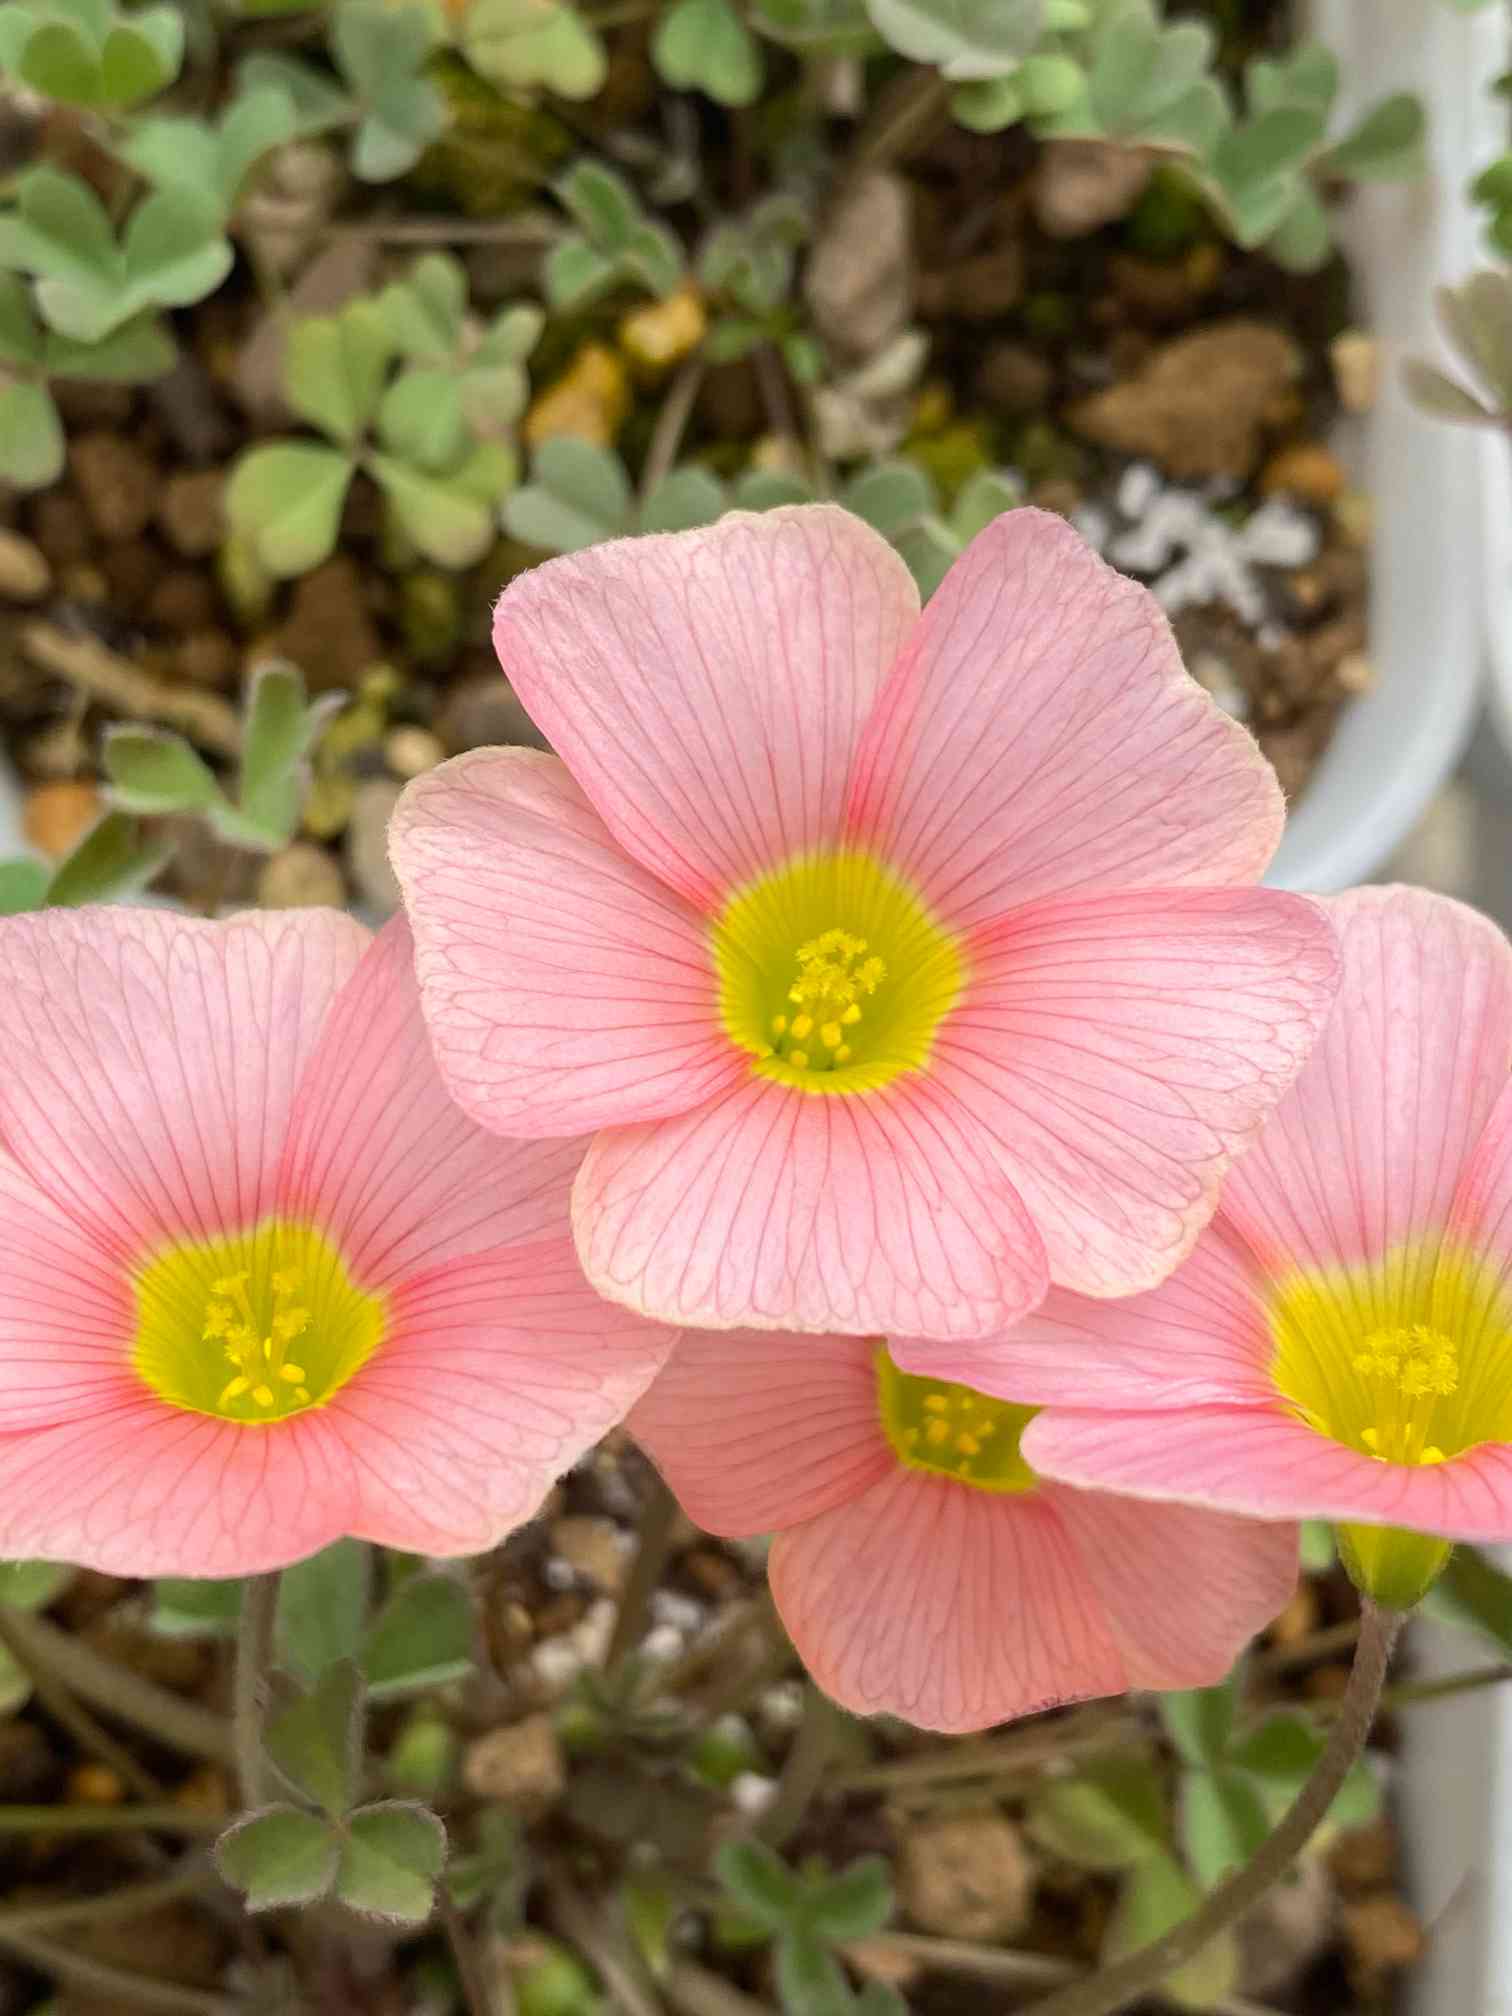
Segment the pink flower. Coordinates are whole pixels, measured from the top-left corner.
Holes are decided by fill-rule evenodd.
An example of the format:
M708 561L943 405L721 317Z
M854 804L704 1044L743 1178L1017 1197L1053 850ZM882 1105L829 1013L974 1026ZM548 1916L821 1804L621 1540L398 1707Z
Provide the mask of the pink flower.
M1243 1644L1288 1601L1297 1573L1296 1529L1072 1489L1035 1476L1018 1445L1034 1410L991 1399L962 1386L901 1373L878 1338L687 1332L629 1421L692 1519L711 1531L737 1538L775 1530L768 1571L775 1601L803 1661L826 1692L856 1713L892 1712L922 1726L957 1734L1067 1702L1139 1688L1187 1688L1221 1680Z
M1062 522L1032 510L1008 513L975 540L920 618L912 578L877 534L832 506L728 517L709 530L615 543L540 567L505 591L495 629L502 665L564 761L521 750L471 752L415 782L397 810L391 847L414 927L424 1009L448 1087L480 1124L515 1135L596 1134L573 1193L577 1246L595 1286L632 1307L678 1324L856 1330L949 1340L991 1334L1039 1303L1051 1278L1101 1296L1152 1286L1178 1263L1211 1213L1221 1176L1306 1058L1335 989L1336 950L1320 912L1300 898L1253 889L1282 827L1281 795L1255 744L1188 679L1153 598L1104 566Z
M659 1367L671 1337L595 1297L573 1254L565 1210L582 1143L507 1143L474 1127L448 1100L431 1061L413 985L408 929L396 921L377 938L330 911L251 915L215 924L125 909L53 912L0 925L0 1223L0 1556L57 1556L123 1574L223 1576L285 1564L346 1533L429 1554L483 1550L533 1513L555 1476L625 1412Z
M1367 888L1328 903L1343 944L1344 980L1335 1015L1304 1073L1225 1186L1218 1214L1185 1265L1159 1289L1113 1307L1058 1293L1012 1334L977 1345L964 1375L990 1390L1051 1405L1026 1433L1025 1451L1038 1470L1073 1483L1269 1517L1315 1516L1345 1522L1345 1551L1358 1580L1383 1601L1412 1601L1448 1551L1437 1539L1512 1540L1512 947L1490 922L1450 900L1418 890ZM1436 1537L1407 1544L1389 1529Z

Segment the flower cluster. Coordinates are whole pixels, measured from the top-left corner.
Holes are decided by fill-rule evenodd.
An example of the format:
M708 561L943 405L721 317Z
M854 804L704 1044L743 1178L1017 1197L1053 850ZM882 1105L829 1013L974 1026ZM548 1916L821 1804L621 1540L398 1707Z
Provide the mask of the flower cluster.
M1357 1580L1387 1601L1414 1601L1455 1537L1512 1537L1512 949L1490 924L1442 898L1382 889L1321 902L1257 887L1284 819L1277 783L1249 737L1186 676L1159 606L1053 517L1011 511L974 541L922 614L906 568L860 521L822 505L612 544L540 567L505 591L495 633L504 671L557 752L477 749L410 785L391 831L406 913L377 934L320 911L194 921L154 910L55 912L0 924L0 1183L9 1261L0 1282L0 1553L72 1558L119 1572L224 1575L286 1563L346 1533L432 1554L480 1551L531 1515L558 1474L625 1417L692 1517L724 1535L773 1533L772 1592L805 1663L842 1704L958 1731L1087 1695L1214 1682L1290 1594L1299 1516L1337 1518Z

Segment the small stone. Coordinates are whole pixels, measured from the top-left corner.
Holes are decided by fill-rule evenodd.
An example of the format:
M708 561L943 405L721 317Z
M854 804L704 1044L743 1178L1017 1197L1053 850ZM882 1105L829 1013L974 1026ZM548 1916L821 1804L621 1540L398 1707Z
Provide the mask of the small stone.
M449 753L456 754L472 748L517 745L545 747L545 741L506 679L496 670L467 676L449 690L435 717L434 727Z
M880 351L910 320L915 299L909 194L901 176L874 170L853 182L823 220L804 272L803 294L819 335L842 363L866 360Z
M147 598L144 614L146 622L179 635L211 627L218 609L214 585L206 574L193 569L175 568L164 572L160 570Z
M114 541L136 538L148 527L158 495L159 477L152 460L134 443L113 432L95 431L76 437L69 449L69 467L92 525L101 538Z
M193 1811L220 1814L228 1812L232 1804L231 1789L225 1772L215 1765L206 1763L197 1766L175 1788L172 1795L172 1803Z
M1389 1819L1383 1815L1365 1825L1339 1833L1329 1850L1328 1860L1336 1879L1345 1890L1354 1893L1376 1890L1391 1881L1396 1871L1398 1854L1396 1837Z
M663 376L696 350L707 330L707 315L702 300L692 288L685 286L665 299L651 302L630 312L621 321L618 334L621 349L640 374L652 381Z
M434 768L446 758L446 747L439 737L429 730L418 726L403 725L390 730L384 741L383 750L386 766L393 775L405 780L419 776Z
M609 1519L574 1515L555 1520L548 1529L548 1536L555 1551L577 1574L606 1593L616 1594L623 1582L628 1558L619 1527Z
M65 486L51 489L31 501L31 530L37 544L53 567L58 568L85 560L93 552L94 542L89 523L76 490Z
M0 596L15 602L32 602L45 595L52 584L52 569L40 547L16 532L0 528Z
M1359 1969L1368 1978L1415 1965L1425 1950L1426 1941L1421 1921L1402 1898L1384 1891L1345 1907L1342 1915L1345 1935Z
M394 914L401 906L401 892L388 858L387 837L389 822L403 787L389 778L373 778L356 786L345 838L345 862L360 899L383 917Z
M1321 507L1331 504L1345 489L1348 479L1340 463L1321 443L1303 442L1281 449L1267 461L1259 476L1259 487L1263 494L1289 494Z
M224 631L214 628L204 628L184 637L173 651L172 664L174 673L182 680L198 685L225 689L233 685L238 664L238 653L235 643Z
M223 470L213 468L178 472L169 478L157 503L157 520L169 544L184 558L202 558L217 549L225 533L224 500L226 477Z
M291 660L302 669L311 691L320 692L338 688L354 690L365 672L381 658L381 643L364 599L362 577L352 558L340 553L297 581L287 619L278 631L273 653Z
M465 1755L462 1774L467 1790L478 1798L511 1807L527 1819L540 1816L554 1804L565 1788L565 1768L552 1717L540 1712L514 1724L494 1730L472 1742Z
M337 863L324 848L308 841L297 841L272 856L262 868L257 885L257 902L261 908L277 910L311 907L343 908L346 900L346 885Z
M987 406L1008 418L1023 419L1043 410L1049 401L1054 383L1054 371L1043 355L1025 344L1003 340L993 345L986 354L979 368L976 381L978 395Z
M550 439L565 435L579 437L602 447L611 447L632 405L625 363L604 344L590 341L580 347L566 371L537 397L526 416L521 430L524 438L533 448Z
M1076 431L1100 445L1130 455L1148 458L1176 478L1246 478L1258 459L1264 434L1302 371L1301 352L1285 332L1254 320L1232 319L1188 333L1160 347L1140 372L1073 406L1067 416Z
M1338 335L1328 347L1336 387L1343 407L1350 413L1363 414L1373 409L1379 392L1380 374L1380 352L1377 340L1363 331L1347 330Z
M924 1930L946 1937L995 1942L1009 1937L1026 1923L1034 1875L1017 1829L997 1811L960 1812L911 1825L903 1837L899 1858L899 1896L906 1915Z
M68 1796L71 1801L91 1806L109 1806L121 1804L125 1800L127 1788L124 1781L114 1769L101 1763L89 1762L75 1766L68 1779Z
M1041 229L1050 237L1067 239L1085 236L1128 215L1145 189L1155 166L1154 157L1137 149L1102 140L1064 139L1048 141L1042 148L1031 191L1032 208Z
M28 843L50 859L56 861L63 859L100 816L103 806L97 787L83 778L45 783L34 788L27 794L23 815L23 832Z

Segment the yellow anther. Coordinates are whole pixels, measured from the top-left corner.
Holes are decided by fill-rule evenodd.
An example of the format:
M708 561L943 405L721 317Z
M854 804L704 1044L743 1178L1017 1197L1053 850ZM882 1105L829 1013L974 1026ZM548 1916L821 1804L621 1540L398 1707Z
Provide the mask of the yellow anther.
M807 1068L810 1060L807 1052L800 1050L793 1050L788 1053L788 1063L799 1069Z
M1431 1445L1424 1448L1419 1459L1422 1464L1431 1465L1440 1464L1447 1460L1444 1451L1435 1446Z
M1373 1427L1367 1426L1361 1430L1361 1440L1373 1451L1378 1451L1380 1444L1380 1435L1378 1430Z
M218 1405L223 1406L250 1390L251 1381L243 1376L238 1376L230 1381L223 1389L219 1397Z
M285 1364L279 1371L279 1378L288 1383L298 1385L303 1383L308 1376L305 1368L291 1364Z
M850 1045L841 1043L833 1054L836 1064L846 1064L851 1059L853 1052Z
M771 1027L771 1033L778 1038L785 1034L788 1028L788 1018L781 1013L772 1018Z
M274 1318L273 1329L277 1336L287 1342L300 1335L309 1326L309 1312L302 1308L278 1313Z
M794 1037L800 1040L807 1039L814 1027L814 1021L812 1016L806 1013L801 1013L792 1020L791 1030Z
M853 1002L841 1012L840 1021L847 1026L853 1026L862 1020L862 1011L859 1005Z
M980 1453L981 1444L977 1438L969 1433L962 1433L956 1437L955 1447L957 1451L966 1456L974 1456Z
M936 1417L929 1420L925 1428L925 1439L932 1446L939 1446L949 1438L949 1426L943 1419Z
M938 1394L930 1394L923 1401L924 1409L936 1413L947 1411L950 1402L945 1396Z
M272 1389L265 1384L260 1384L253 1389L252 1397L258 1405L265 1408L271 1407L274 1403L275 1395Z

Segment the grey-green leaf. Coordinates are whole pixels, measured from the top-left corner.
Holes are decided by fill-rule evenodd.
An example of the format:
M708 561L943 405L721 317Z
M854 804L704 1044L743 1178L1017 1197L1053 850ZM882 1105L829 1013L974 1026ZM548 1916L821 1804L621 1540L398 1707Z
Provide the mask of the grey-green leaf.
M765 67L760 47L731 0L676 0L660 20L652 44L652 57L663 80L675 89L698 89L722 104L739 107L753 103L761 91Z
M284 1570L280 1585L277 1624L278 1654L282 1663L308 1682L314 1682L333 1663L358 1659L366 1625L371 1579L371 1550L364 1541L342 1539Z
M135 818L122 810L109 811L88 832L54 872L47 897L52 906L66 907L123 900L149 885L171 857L174 848L168 839L145 845Z
M866 0L867 12L875 28L893 48L916 62L935 65L952 82L1004 75L1035 48L1044 25L1044 0Z
M362 1656L371 1698L380 1702L448 1684L467 1675L473 1663L475 1623L472 1600L458 1578L438 1572L417 1574L402 1581L374 1620Z
M669 472L645 499L639 515L639 529L645 532L667 532L685 530L712 523L726 506L724 486L713 472L696 464L689 464Z
M308 571L329 556L334 547L352 467L346 456L331 448L309 443L272 443L249 451L237 462L227 489L226 510L233 531L247 540L267 573L277 576L295 575Z
M344 1659L327 1668L315 1688L271 1719L264 1734L268 1756L288 1781L332 1817L344 1814L354 1795L358 1770L363 1698L361 1677L354 1663Z
M335 1887L336 1897L349 1908L364 1915L399 1924L422 1924L433 1907L436 1881L446 1860L446 1831L437 1816L421 1805L393 1800L365 1806L349 1816Z
M609 451L570 435L544 442L535 455L530 482L512 494L504 506L505 525L515 537L549 552L572 552L628 530L632 503L629 481L620 460Z
M219 786L213 773L183 737L164 731L113 726L104 737L102 760L109 783L109 797L121 810L146 816L180 814L204 810L220 796Z
M214 1579L158 1578L153 1585L151 1628L163 1637L190 1639L228 1639L236 1634L244 1586L242 1578Z
M65 459L65 442L60 419L47 386L22 380L0 382L0 478L23 490L42 488L54 482L62 472Z
M253 1912L310 1903L327 1894L335 1878L341 1853L339 1837L326 1820L288 1805L272 1805L233 1825L217 1842L214 1856L225 1881L244 1893L247 1908Z

